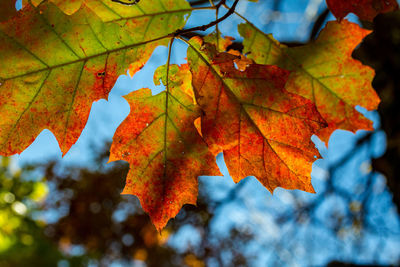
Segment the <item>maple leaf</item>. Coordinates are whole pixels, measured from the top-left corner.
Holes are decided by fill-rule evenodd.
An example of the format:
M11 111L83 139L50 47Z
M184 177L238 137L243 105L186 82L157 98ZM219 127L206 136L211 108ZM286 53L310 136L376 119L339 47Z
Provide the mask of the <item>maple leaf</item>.
M82 5L92 9L93 12L101 18L107 18L110 12L117 14L123 14L132 7L129 6L134 5L139 3L139 0L114 1L110 0L22 0L22 5L24 6L30 2L35 6L39 6L42 2L50 2L54 4L64 13L68 15L72 15L80 9ZM160 5L168 8L175 5L175 0L171 0L165 1L161 0L157 0L155 4L154 1L145 1L148 3L140 3L141 6L148 6L144 9L148 9L150 5Z
M159 231L176 215L184 204L196 204L198 185L197 176L219 174L214 155L223 151L228 169L235 182L253 174L271 192L277 187L314 192L310 176L312 163L320 156L310 138L315 133L326 143L335 129L355 131L359 129L372 129L372 124L354 109L357 104L370 110L378 107L379 99L371 85L374 72L351 57L352 51L369 32L345 20L327 24L316 41L301 47L287 48L249 23L240 25L239 30L244 38L244 51L249 57L235 50L226 51L234 38L222 36L220 32L206 37L204 42L199 36L188 41L188 64L170 65L171 43L167 65L157 69L154 78L157 85L161 79L167 90L153 97L149 89L142 89L125 97L131 107L131 113L118 128L113 139L109 161L125 160L131 165L123 194L136 194ZM128 7L109 0L30 0L14 18L0 23L0 117L0 154L9 155L23 151L43 129L52 130L64 155L79 137L86 123L92 103L100 99L106 99L118 76L128 70L132 76L143 67L156 47L167 44L168 40L195 31L209 29L234 13L238 0L234 1L226 14L205 25L182 29L193 8L184 0L143 0L137 5ZM328 0L328 4L339 20L349 12L358 12L360 18L369 18L398 6L390 1L387 7L376 0L333 2ZM15 13L9 1L2 1L0 8L5 7L3 19ZM226 1L211 6L196 9L219 9Z
M207 145L198 133L193 123L196 118L200 116L200 108L193 103L193 97L184 92L191 91L191 84L186 81L191 79L191 75L187 68L170 65L168 74L166 65L158 68L154 77L156 85L161 78L163 83L167 87L166 91L153 96L150 89L142 89L125 96L131 107L131 112L118 128L113 138L113 142L109 161L122 160L129 162L130 168L123 194L132 194L138 196L144 209L150 216L153 223L159 231L166 225L169 219L175 217L184 204L196 204L198 188L197 177L203 175L220 175L214 156L208 149Z
M348 15L346 14L352 13L356 14L361 20L365 20L372 21L378 14L382 13L386 13L398 9L398 5L396 0L326 0L328 7L337 19L341 20Z
M54 4L67 15L71 15L79 10L81 6L86 0L30 0L33 5L36 6L40 5L41 3L46 1ZM22 0L23 6L29 4L29 0ZM93 2L100 1L102 0L89 0Z
M319 154L315 146L309 138L326 124L309 100L284 90L284 86L290 72L273 66L250 64L244 72L235 68L233 61L239 57L228 53L218 53L213 45L205 43L199 38L192 38L189 43L188 54L188 61L193 77L193 86L198 103L204 111L201 121L201 130L204 138L214 153L222 152L230 174L235 182L239 182L242 178L253 175L268 189L272 192L277 186L289 189L299 189L310 192L314 192L310 181L311 165Z
M131 76L143 66L157 46L167 44L166 35L185 25L185 16L190 13L190 7L185 0L165 0L163 5L145 5L111 9L107 0L95 11L102 14L102 19L96 16L87 6L83 6L79 11L70 16L65 15L51 3L44 2L39 6L28 5L12 19L0 24L0 115L2 119L0 123L0 154L9 155L21 152L28 147L43 129L49 129L56 137L64 155L78 139L87 121L92 103L107 96L119 75L124 74L129 65Z
M370 31L362 29L357 24L344 20L340 23L335 21L329 22L321 32L316 41L304 46L289 48L280 44L270 35L265 34L249 23L239 25L239 32L244 38L244 52L257 63L264 64L276 64L281 67L292 71L285 88L289 91L303 96L314 102L319 112L328 124L327 128L322 129L317 135L327 144L331 133L338 128L354 132L361 129L368 130L373 130L372 123L354 108L359 105L369 110L376 110L380 101L371 84L374 76L374 71L351 57L352 51Z

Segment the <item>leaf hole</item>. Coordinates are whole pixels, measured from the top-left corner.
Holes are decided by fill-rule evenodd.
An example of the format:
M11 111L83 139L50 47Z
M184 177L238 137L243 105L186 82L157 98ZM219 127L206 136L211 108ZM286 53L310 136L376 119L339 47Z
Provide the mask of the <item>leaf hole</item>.
M105 72L105 71L101 72L98 72L97 75L98 78L104 78L106 73Z

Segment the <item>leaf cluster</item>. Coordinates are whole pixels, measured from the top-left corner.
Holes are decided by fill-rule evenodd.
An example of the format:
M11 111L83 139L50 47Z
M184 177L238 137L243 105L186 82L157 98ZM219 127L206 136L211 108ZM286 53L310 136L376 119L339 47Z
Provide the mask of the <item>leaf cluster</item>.
M9 1L3 1L5 14L0 25L0 117L0 153L5 156L23 152L43 129L49 129L55 136L64 155L78 139L87 121L92 103L100 99L106 99L117 78L128 70L131 77L143 67L156 47L163 45L169 47L167 63L156 70L154 80L165 85L165 92L155 95L145 88L124 96L131 108L131 113L118 128L114 136L109 161L123 160L131 164L123 194L135 194L159 231L176 215L184 204L196 204L198 189L197 177L201 175L219 175L214 156L222 152L233 180L237 182L248 176L255 176L271 192L278 187L314 192L310 176L312 164L320 155L310 139L314 134L327 143L332 132L337 129L356 131L361 129L372 130L372 123L355 110L357 104L373 111L381 101L371 85L374 71L351 57L353 51L370 32L342 18L349 12L355 12L362 19L370 20L378 14L399 8L395 1L359 0L326 2L339 21L328 22L315 41L303 46L287 47L259 29L235 10L239 0L231 2L222 0L204 7L194 7L184 0L167 0L126 2L106 0L26 0L23 9L13 16ZM232 16L237 16L244 21L237 29L243 38L243 51L228 49L233 40L219 31L218 24ZM184 28L189 15L200 10L208 10L217 14L215 21L190 28ZM187 44L187 63L180 66L171 64L171 56L175 40ZM215 26L215 33L205 36L199 33Z

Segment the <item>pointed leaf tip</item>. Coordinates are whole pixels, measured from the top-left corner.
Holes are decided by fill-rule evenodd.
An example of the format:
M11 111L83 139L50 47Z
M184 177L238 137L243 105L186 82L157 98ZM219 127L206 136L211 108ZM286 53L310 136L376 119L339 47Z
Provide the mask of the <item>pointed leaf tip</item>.
M298 95L288 92L284 88L290 72L275 66L251 64L244 70L235 69L234 61L238 57L228 53L218 53L213 45L201 42L199 38L191 39L188 51L188 59L193 78L193 85L198 103L204 112L201 119L201 131L207 143L212 151L224 153L224 158L230 174L236 183L248 176L255 176L271 193L277 186L289 189L299 189L310 192L314 192L311 183L311 166L315 159L314 155L320 155L309 138L326 124L310 101Z
M267 64L275 64L281 67L292 71L285 88L290 92L298 94L312 101L316 106L319 112L327 123L328 127L322 128L316 135L327 144L330 136L337 128L354 132L361 129L372 130L372 123L354 108L359 105L370 110L377 109L380 100L372 85L374 74L373 69L352 58L352 52L362 40L370 31L360 28L357 24L344 20L342 22L330 21L321 32L316 41L303 46L289 48L280 44L270 35L264 34L249 24L243 24L239 26L239 32L244 38L244 52L249 53L249 57L258 63Z
M130 163L130 168L123 193L136 195L140 200L143 208L149 215L156 228L160 231L170 219L175 217L184 204L196 204L198 188L197 177L203 175L220 175L214 156L208 149L206 144L195 128L194 122L200 115L200 111L193 101L193 97L186 93L189 89L184 89L181 87L192 85L186 81L191 78L191 73L184 66L170 65L170 69L169 82L168 90L152 96L150 89L143 89L131 93L126 97L131 107L131 112L118 128L113 138L113 143L111 149L110 160L124 160ZM168 66L162 66L155 71L155 79L167 82L166 70Z

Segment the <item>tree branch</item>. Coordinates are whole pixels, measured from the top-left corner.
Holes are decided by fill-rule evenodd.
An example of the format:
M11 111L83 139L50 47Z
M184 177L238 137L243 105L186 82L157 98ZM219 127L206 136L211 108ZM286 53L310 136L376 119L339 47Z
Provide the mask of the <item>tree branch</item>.
M220 18L213 21L208 24L191 28L185 29L181 29L174 32L173 35L174 37L187 33L195 31L204 31L211 27L212 27L223 21L234 13L238 2L240 0L235 0L235 1L231 7L225 15ZM223 5L224 5L226 0L222 0L214 7L217 9L218 9Z

